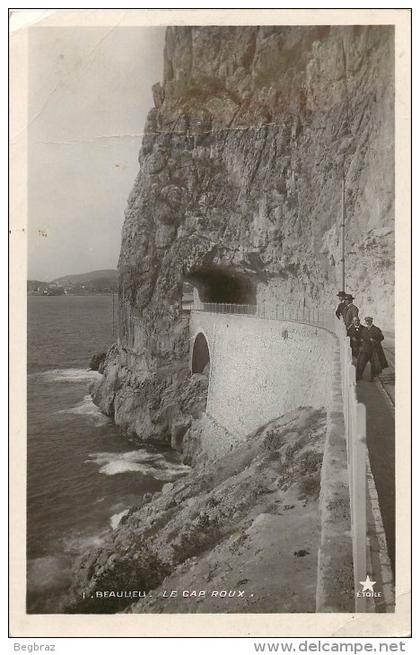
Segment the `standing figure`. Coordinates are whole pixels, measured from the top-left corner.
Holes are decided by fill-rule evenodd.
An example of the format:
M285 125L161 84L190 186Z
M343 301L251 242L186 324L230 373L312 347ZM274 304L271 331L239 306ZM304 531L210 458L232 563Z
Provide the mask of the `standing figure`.
M363 329L361 325L359 317L355 315L352 325L347 329L347 334L350 339L350 344L353 358L357 359L360 349L362 330Z
M383 369L388 367L388 363L381 345L381 341L383 341L384 337L380 328L374 325L372 317L365 317L366 326L362 326L360 349L357 362L356 373L356 381L362 378L365 367L369 360L371 372L370 380L373 381L376 376L380 374Z
M358 317L359 311L358 307L353 304L354 297L350 294L346 294L345 299L346 304L343 311L343 319L345 323L347 331L352 324L355 317Z
M336 309L335 313L338 319L340 319L343 315L343 311L346 305L345 300L346 293L344 291L340 291L337 295L338 296L340 301L339 304Z

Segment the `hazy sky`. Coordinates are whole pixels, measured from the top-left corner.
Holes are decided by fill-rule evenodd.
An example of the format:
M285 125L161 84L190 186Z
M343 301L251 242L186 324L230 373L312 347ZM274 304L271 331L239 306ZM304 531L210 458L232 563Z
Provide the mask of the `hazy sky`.
M49 281L62 275L116 267L117 263L125 204L138 170L137 158L146 116L153 104L151 86L162 79L164 28L74 28L34 27L30 29L29 52L29 122L28 175L29 251L28 278Z

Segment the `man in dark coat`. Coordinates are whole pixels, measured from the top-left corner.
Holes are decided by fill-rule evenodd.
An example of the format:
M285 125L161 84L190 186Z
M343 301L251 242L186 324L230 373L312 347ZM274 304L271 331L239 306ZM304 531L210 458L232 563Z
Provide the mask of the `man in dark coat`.
M345 299L346 304L342 313L345 324L347 330L351 326L355 317L358 317L359 311L358 307L353 303L354 297L350 294L346 294Z
M362 326L360 349L357 361L356 374L356 379L359 380L362 378L365 367L370 360L371 374L370 380L373 381L376 376L380 374L383 369L388 367L388 363L381 345L381 341L383 341L384 337L381 330L373 324L373 317L365 317L366 326Z
M362 331L362 327L358 316L353 318L353 322L347 331L347 335L350 339L350 344L353 358L357 359L360 349Z
M340 301L339 304L336 309L335 313L338 319L340 319L343 315L343 311L346 305L345 300L346 293L344 291L340 291L337 295L338 296Z

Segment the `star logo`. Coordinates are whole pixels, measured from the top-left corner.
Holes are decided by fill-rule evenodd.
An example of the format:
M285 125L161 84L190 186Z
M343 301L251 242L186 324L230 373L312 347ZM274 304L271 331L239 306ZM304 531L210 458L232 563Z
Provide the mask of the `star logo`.
M363 587L362 592L364 592L369 591L373 593L373 587L376 583L376 581L371 580L368 574L365 581L360 581L360 583Z

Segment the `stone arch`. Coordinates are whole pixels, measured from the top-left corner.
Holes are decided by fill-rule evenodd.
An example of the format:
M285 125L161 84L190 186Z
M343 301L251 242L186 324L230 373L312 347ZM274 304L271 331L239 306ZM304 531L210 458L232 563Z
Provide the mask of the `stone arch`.
M191 370L192 374L197 373L202 373L207 365L210 365L210 353L207 339L205 335L201 330L196 335L194 339L191 358Z

